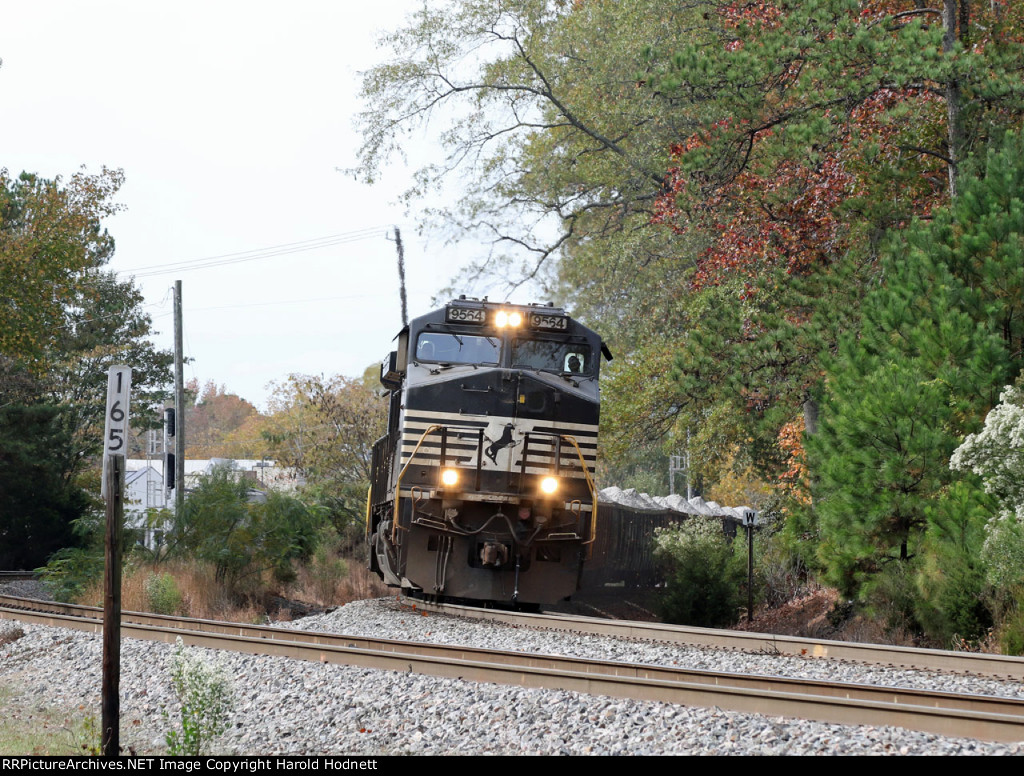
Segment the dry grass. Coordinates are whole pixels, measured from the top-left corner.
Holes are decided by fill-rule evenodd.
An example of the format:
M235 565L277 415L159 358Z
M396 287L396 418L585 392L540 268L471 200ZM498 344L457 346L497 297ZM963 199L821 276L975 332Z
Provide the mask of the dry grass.
M147 590L147 582L155 575L169 575L180 596L180 604L173 613L188 617L246 622L259 622L268 619L291 619L291 611L281 600L298 602L298 608L327 608L363 599L389 596L389 589L357 559L342 560L336 557L325 560L320 558L307 566L297 567L295 581L284 585L265 579L246 596L234 594L216 578L212 567L194 562L175 561L154 565L135 565L126 569L122 581L122 609L128 611L155 611L151 590ZM87 588L77 603L96 606L103 606L103 582L99 580Z

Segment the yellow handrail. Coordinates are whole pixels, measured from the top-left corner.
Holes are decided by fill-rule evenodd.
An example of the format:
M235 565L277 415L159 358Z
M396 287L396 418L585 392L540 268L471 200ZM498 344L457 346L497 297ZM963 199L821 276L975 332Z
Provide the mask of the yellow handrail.
M596 535L596 520L598 499L596 487L589 473L589 468L586 463L576 439L572 436L566 435L561 435L561 438L570 442L576 450L585 479L592 498L591 531L591 538L583 543L585 545L590 545L595 541Z
M365 519L365 536L368 540L370 534L371 518L371 509L372 485L368 488L367 497Z
M428 427L423 433L410 456L408 461L400 472L396 481L394 496L394 511L392 531L392 544L396 544L399 518L400 492L401 481L406 471L413 461L417 452L427 436L438 429L442 428L442 424L435 424Z

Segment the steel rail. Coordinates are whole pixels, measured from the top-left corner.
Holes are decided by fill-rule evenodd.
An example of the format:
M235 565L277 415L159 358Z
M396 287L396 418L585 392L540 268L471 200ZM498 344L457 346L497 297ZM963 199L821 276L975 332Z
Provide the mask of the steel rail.
M735 711L808 718L843 724L895 725L937 734L1007 742L1024 740L1024 700L860 685L633 664L409 642L126 612L121 630L124 636L169 642L181 637L183 643L195 646L387 670L398 670L472 681L483 681L689 705L716 706ZM101 612L90 607L57 606L61 613L14 609L6 605L0 608L0 618L23 620L39 624L98 632L102 627ZM25 602L36 608L47 602Z
M503 622L520 627L529 627L722 649L761 654L835 659L889 667L940 671L1014 681L1024 681L1024 657L848 642L761 633L703 628L657 623L605 619L575 615L537 614L427 602L419 599L402 598L406 605L427 611L455 616Z

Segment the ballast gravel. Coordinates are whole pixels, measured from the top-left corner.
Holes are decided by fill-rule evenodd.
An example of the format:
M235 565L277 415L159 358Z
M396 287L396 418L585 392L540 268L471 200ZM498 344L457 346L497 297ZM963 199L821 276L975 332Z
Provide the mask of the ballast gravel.
M631 701L564 691L536 690L402 673L193 649L226 671L234 685L235 707L228 731L215 742L212 753L255 755L670 755L883 755L999 755L1024 753L1024 742L1010 745L919 733L892 727L845 726L659 703ZM331 612L286 624L290 627L405 640L450 643L513 650L756 673L829 678L907 687L937 686L952 691L1022 696L1020 684L922 672L873 668L822 660L754 655L526 629L423 613L403 607L391 598L353 602ZM29 713L47 708L100 717L101 642L98 634L0 621L0 685L8 695L5 704ZM178 707L167 676L174 646L125 638L121 647L121 741L139 754L164 753L165 733L174 723ZM25 634L5 644L4 633L19 627Z

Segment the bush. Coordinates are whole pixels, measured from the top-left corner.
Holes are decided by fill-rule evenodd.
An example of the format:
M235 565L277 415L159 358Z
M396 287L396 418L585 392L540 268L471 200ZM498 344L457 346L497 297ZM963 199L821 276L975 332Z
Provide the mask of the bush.
M156 574L152 574L147 577L145 583L145 588L148 610L153 613L167 615L177 614L181 609L183 601L182 595L173 576L167 572Z
M719 520L695 517L685 522L659 532L656 536L655 556L665 567L667 574L667 588L660 601L660 614L665 621L682 624L707 627L721 627L735 622L742 597L741 587L745 576L745 563L743 555L735 552L733 542L724 536Z
M171 678L173 689L180 703L180 730L171 730L166 735L168 753L173 756L199 756L211 741L225 731L234 704L233 691L230 680L221 666L209 664L197 655L187 652L179 637L172 657Z
M880 571L865 584L862 593L862 598L868 613L873 619L884 627L887 638L895 643L902 641L908 634L919 633L921 628L915 612L918 596L915 580L916 568L914 562L892 560L881 566Z
M77 548L67 548L54 553L47 565L37 570L45 587L55 600L63 602L77 601L89 587L102 580L105 564L105 557L103 549Z
M996 629L996 636L999 647L1001 653L1007 655L1024 655L1024 610L1018 606L1008 611ZM1017 594L1024 594L1023 590L1017 589Z
M779 533L770 534L764 531L755 533L754 542L755 559L754 563L755 589L758 603L769 609L776 608L807 593L809 589L808 580L808 569L797 553L793 552Z
M308 584L317 600L323 604L330 605L336 602L339 586L349 573L348 563L338 556L335 548L339 546L340 542L337 532L333 527L327 527L321 531L315 551L307 568Z
M169 558L188 557L213 564L217 581L222 582L238 597L251 596L258 592L264 572L271 571L277 581L286 582L294 579L292 560L307 561L315 548L319 515L296 498L273 491L263 498L252 493L244 480L236 480L231 472L217 468L211 475L204 477L186 501L180 515L174 514L172 530L168 534L167 554Z

